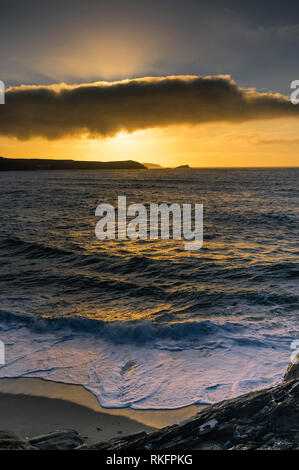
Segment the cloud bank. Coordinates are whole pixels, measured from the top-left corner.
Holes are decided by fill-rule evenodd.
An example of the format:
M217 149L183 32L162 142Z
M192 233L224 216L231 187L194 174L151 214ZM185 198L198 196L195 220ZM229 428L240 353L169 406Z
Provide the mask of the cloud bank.
M292 105L288 98L280 94L262 93L241 88L227 76L202 77L198 76L170 76L166 77L150 77L112 82L100 82L70 86L65 84L45 86L24 86L9 88L6 93L6 104L0 107L0 135L25 140L36 137L42 137L48 139L57 139L69 136L87 136L91 138L111 137L121 131L131 132L142 129L175 125L193 125L212 122L226 122L235 123L253 120L263 120L287 117L299 117L299 107Z

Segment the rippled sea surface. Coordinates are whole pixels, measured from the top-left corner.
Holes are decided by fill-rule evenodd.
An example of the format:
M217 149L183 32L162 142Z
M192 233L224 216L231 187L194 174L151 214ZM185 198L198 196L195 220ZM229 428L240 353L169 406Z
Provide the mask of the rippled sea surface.
M37 377L69 383L81 384L96 394L102 405L108 407L159 408L175 408L194 403L210 403L278 382L289 362L291 341L298 338L298 213L299 169L204 169L200 170L76 171L4 172L0 174L0 203L1 225L0 248L0 338L6 346L6 364L0 368L0 377ZM200 251L187 252L182 240L123 240L99 241L95 236L95 208L101 201L116 205L118 195L127 195L127 203L202 203L204 207L204 244Z

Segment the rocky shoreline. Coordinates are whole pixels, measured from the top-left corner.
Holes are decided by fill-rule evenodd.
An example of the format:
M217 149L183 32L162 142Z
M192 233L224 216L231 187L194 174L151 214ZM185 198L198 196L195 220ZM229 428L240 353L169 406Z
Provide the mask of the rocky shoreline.
M299 449L299 363L289 367L282 383L277 386L251 393L210 406L201 411L192 418L179 424L167 427L149 434L144 432L91 445L85 442L83 438L74 430L56 431L46 435L34 437L28 440L22 439L12 432L0 431L0 450L62 450L66 449L87 450L123 451L142 450L170 450L174 451L183 450L288 450Z

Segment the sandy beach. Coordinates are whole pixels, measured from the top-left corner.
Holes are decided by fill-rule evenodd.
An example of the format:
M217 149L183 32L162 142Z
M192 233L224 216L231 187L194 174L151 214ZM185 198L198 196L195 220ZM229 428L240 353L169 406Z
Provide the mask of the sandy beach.
M42 434L46 434L57 430L74 429L90 443L95 443L143 431L150 432L162 427L179 422L197 413L202 407L192 406L176 410L134 410L126 408L120 409L108 409L101 407L95 396L81 386L73 385L68 385L32 378L19 378L15 379L0 379L0 428L16 432L21 438L29 438Z

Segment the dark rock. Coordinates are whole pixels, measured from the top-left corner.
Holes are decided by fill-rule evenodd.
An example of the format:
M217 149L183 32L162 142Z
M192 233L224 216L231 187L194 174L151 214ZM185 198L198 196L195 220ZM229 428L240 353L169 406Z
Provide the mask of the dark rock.
M135 448L139 449L139 442L147 436L148 435L144 432L139 432L141 433L138 433L127 436L124 438L115 438L108 442L101 442L96 444L90 445L86 444L79 447L77 449L84 450L90 449L95 450L105 450L109 449L109 451L112 445L113 449L117 450L119 445L120 445L122 449L123 441L125 439L126 442L128 446L133 449Z
M287 370L287 371L284 377L284 381L288 381L292 380L297 379L299 380L299 363L296 364L292 363L291 363Z
M164 428L148 435L144 433L112 440L91 446L85 445L85 449L91 448L124 451L144 449L149 450L168 450L177 451L181 450L214 449L240 450L263 449L280 450L299 449L299 381L298 366L293 366L289 368L282 384L271 388L251 393L207 407L190 419L180 424Z
M284 450L299 449L299 366L293 364L288 370L281 384L271 388L249 393L239 397L221 402L205 408L192 418L177 425L173 425L149 434L143 432L123 437L114 438L108 442L102 442L92 445L85 443L76 431L70 430L53 432L49 434L32 438L29 442L21 439L13 433L0 430L0 449L63 449L124 451L141 450L168 450L176 452L190 450L249 450L253 449L274 450Z
M49 434L39 436L31 438L29 441L33 446L41 450L67 450L76 448L84 443L83 439L76 430L65 430L63 431L59 431L53 432Z
M27 441L21 438L14 433L9 431L4 431L0 430L0 450L34 450L34 447Z
M276 437L273 438L260 447L260 449L265 450L290 450L294 448L294 447L293 443L287 440L280 438L275 438Z
M224 450L224 446L219 444L219 443L211 441L207 441L200 444L199 444L196 450Z

